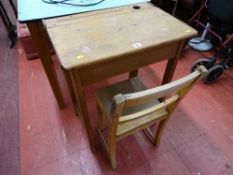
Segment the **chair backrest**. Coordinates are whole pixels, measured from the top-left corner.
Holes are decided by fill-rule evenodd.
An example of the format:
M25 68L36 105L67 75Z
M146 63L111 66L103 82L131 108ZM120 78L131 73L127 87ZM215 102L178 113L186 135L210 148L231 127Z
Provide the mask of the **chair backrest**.
M180 79L167 84L163 85L150 89L138 92L127 94L120 94L116 95L113 99L110 117L111 119L112 125L115 125L115 129L117 128L117 124L120 123L138 119L147 115L152 114L157 111L164 109L168 112L167 117L172 113L176 106L195 83L200 80L203 75L207 72L206 68L203 66L199 66L194 72ZM132 114L122 116L122 111L128 108L148 103L156 99L165 99L159 103Z
M208 0L207 3L207 8L208 16L217 20L222 23L232 23L233 21L233 0Z

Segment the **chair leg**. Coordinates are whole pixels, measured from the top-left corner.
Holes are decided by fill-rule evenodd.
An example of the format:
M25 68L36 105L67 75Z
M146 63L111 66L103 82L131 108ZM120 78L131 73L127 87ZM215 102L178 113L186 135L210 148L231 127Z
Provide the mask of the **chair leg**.
M112 169L115 170L117 165L116 164L116 140L114 139L110 139L109 148L109 156L111 164Z
M154 134L152 134L151 130L148 126L148 128L143 129L143 131L149 141L154 145Z
M97 128L101 130L101 132L104 128L104 117L99 105L97 101L96 102L96 106L98 118L97 119Z
M155 136L154 139L154 143L152 144L157 145L160 143L160 142L164 129L168 119L167 119L160 121L156 130Z

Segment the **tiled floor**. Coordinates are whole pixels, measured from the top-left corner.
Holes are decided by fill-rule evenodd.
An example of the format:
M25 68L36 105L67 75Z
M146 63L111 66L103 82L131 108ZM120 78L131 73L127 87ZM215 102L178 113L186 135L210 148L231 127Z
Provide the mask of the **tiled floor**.
M117 174L138 175L148 174L159 175L233 175L233 94L232 90L233 84L233 68L227 70L218 82L211 85L205 85L202 81L190 92L177 109L168 124L163 137L162 142L158 147L154 147L145 139L143 134L139 133L119 141L117 148L117 158L118 166L116 171L111 170L107 157L99 145L97 152L93 154L90 150L87 140L85 131L79 119L75 115L64 79L60 70L58 69L60 81L67 106L64 110L59 110L39 60L27 61L21 48L19 46L19 80L20 108L20 139L21 171L22 175L84 175ZM165 63L161 63L146 67L140 70L139 76L149 88L159 83L164 71ZM117 81L127 78L126 74L89 86L85 89L89 113L91 117L93 126L95 127L96 113L94 95L94 91L98 88ZM175 79L187 74L191 63L202 55L189 49L185 49L179 62L176 70Z

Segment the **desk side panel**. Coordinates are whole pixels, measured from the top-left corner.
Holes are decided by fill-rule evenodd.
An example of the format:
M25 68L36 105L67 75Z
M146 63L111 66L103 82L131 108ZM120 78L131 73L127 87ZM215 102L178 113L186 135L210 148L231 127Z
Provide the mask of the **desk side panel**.
M174 42L166 45L155 48L149 48L145 49L142 51L129 54L122 55L114 58L108 59L107 61L99 62L94 63L96 64L88 65L75 69L78 70L80 75L81 79L83 85L87 85L107 78L124 73L137 69L144 66L158 62L164 60L172 58L176 55L176 52L179 45L179 42Z

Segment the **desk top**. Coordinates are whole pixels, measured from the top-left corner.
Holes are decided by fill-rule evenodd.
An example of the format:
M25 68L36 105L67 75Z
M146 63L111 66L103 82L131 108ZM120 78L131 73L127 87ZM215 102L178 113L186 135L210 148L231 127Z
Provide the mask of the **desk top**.
M106 0L96 5L90 6L83 6L85 7L79 6L74 6L63 4L48 4L41 1L43 0L18 0L18 20L21 22L26 22L35 20L44 19L62 16L80 13L91 11L108 8L115 7L117 7L137 3L149 1L150 0ZM100 0L74 0L70 2L73 3L79 3L84 4L97 2Z
M121 57L134 52L139 52L142 50L153 47L159 47L176 41L180 41L187 38L192 37L198 33L194 29L158 8L153 6L148 3L139 3L141 4L132 5L111 9L70 16L47 20L44 21L49 35L61 63L64 68L68 70L73 68L91 64L95 62L104 61L107 59L115 58L121 56Z

